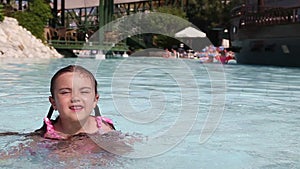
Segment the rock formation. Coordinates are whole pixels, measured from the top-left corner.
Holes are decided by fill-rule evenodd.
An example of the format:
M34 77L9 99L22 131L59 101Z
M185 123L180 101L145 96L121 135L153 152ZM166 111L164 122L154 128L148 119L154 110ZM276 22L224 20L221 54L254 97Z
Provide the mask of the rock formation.
M13 18L7 17L5 17L4 21L0 23L0 58L59 58L64 57L56 51L53 47L50 47L45 44L39 39L38 39L34 36L28 31L24 28L20 26L19 25L17 20Z

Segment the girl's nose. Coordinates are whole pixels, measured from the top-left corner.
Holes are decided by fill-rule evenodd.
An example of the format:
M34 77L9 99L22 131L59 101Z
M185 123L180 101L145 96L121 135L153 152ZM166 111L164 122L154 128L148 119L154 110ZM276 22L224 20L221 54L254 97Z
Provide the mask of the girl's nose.
M72 101L72 103L77 102L81 101L80 100L77 94L76 93L72 93L71 103Z

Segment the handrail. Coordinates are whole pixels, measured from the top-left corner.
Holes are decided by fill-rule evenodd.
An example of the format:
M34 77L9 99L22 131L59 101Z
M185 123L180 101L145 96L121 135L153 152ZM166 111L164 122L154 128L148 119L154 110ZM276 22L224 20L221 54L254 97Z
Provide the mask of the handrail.
M262 8L262 10L254 12L253 13L253 9L250 13L248 9L247 11L247 7L244 7L244 11L241 6L240 10L242 11L239 16L233 16L233 18L235 17L239 17L240 19L240 27L245 27L245 26L262 24L267 25L281 24L300 23L300 14L298 10L300 9L300 6L288 8L278 8L266 7ZM238 10L238 8L235 9Z
M242 4L242 5L237 6L232 9L231 12L232 17L244 15L248 15L255 14L263 13L277 9L286 10L294 9L295 10L300 9L300 6L288 7L269 6L257 7L258 6L249 5Z
M56 40L52 40L47 43L51 46L52 46L57 49L74 49L79 50L83 49L90 50L101 50L120 51L127 51L128 49L128 48L125 43L121 42L120 42L116 44L109 42L101 42L103 43L98 42L94 42L78 41L70 41Z

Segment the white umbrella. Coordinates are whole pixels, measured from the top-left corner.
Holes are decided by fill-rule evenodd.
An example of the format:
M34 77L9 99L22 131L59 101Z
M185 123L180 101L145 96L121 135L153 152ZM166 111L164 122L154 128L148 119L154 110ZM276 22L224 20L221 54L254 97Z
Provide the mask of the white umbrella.
M208 38L205 33L195 28L191 27L188 27L180 31L175 34L175 38L181 39L185 44L189 46L189 48L193 49L195 51L199 51L207 46L211 45L212 44L210 40Z
M206 37L206 34L203 32L195 28L191 27L188 27L180 31L175 34L175 37L182 38L202 38Z

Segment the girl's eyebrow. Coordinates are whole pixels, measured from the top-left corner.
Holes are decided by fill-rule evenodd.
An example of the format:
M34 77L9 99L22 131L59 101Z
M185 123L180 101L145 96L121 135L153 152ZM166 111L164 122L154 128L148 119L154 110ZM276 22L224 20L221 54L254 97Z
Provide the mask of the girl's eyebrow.
M82 90L87 89L91 90L93 88L89 87L83 87L79 89Z
M64 91L65 90L72 91L72 88L66 88L68 87L64 88L61 88L57 90L60 91ZM78 90L92 90L92 88L90 87L83 87Z

